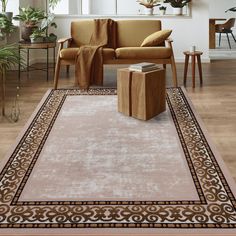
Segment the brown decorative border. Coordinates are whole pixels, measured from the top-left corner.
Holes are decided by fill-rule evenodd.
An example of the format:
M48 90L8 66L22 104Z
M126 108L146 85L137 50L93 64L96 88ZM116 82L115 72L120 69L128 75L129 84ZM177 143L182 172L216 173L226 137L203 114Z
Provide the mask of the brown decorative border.
M20 195L27 181L60 110L67 96L88 95L112 95L116 94L116 89L90 89L89 91L71 90L52 90L31 123L0 174L0 228L11 228L15 227L22 228L131 228L236 228L236 203L235 198L225 177L207 141L181 88L171 88L167 90L167 100L173 119L188 165L200 199L196 201L168 201L164 202L156 201L97 201L91 202L87 201L73 202L24 202L18 201Z

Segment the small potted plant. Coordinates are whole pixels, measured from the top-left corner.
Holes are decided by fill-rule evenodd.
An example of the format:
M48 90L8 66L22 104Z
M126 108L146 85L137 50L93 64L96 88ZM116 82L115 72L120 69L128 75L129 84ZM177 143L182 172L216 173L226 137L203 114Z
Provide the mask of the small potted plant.
M44 42L44 40L46 36L45 31L40 30L42 29L37 28L35 29L34 29L32 34L30 35L30 39L31 43L39 43Z
M19 8L19 15L17 15L12 19L22 21L23 25L21 29L21 37L26 41L30 41L30 36L37 27L38 29L38 26L37 26L46 16L45 17L45 13L43 10L34 8L33 7L29 7L25 8Z
M8 0L0 0L1 1L2 13L3 15L4 13L9 20L10 21L12 21L13 13L14 12L7 12L6 9L7 11L7 6Z
M57 26L55 22L53 22L55 15L51 13L48 13L46 17L46 18L43 19L40 26L37 27L39 28L34 29L31 35L30 36L30 40L32 43L37 42L37 43L42 42L55 42L57 38L57 36L56 35L52 33L48 34L48 28L51 27L57 28Z
M160 2L160 0L137 0L137 1L139 4L144 6L145 8L145 13L148 15L153 15L154 7L161 5L157 2Z
M163 6L160 6L159 9L160 11L160 15L165 15L167 7Z
M168 3L173 7L173 11L174 15L182 15L182 11L184 6L185 6L190 2L192 1L190 0L165 0L164 3Z

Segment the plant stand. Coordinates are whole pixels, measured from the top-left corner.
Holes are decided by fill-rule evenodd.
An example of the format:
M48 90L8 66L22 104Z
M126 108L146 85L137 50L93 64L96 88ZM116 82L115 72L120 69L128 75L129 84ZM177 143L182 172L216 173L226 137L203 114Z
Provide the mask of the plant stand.
M39 70L46 71L47 73L47 82L49 78L49 48L53 49L53 67L50 67L51 68L53 68L55 72L55 52L56 42L48 42L34 43L22 41L20 42L19 43L19 54L21 54L21 50L26 48L27 52L27 66L26 71L28 72L32 70ZM29 51L33 49L45 49L47 54L47 59L46 68L36 68L29 65ZM20 78L21 73L20 62L19 64L18 73L18 77L20 81Z

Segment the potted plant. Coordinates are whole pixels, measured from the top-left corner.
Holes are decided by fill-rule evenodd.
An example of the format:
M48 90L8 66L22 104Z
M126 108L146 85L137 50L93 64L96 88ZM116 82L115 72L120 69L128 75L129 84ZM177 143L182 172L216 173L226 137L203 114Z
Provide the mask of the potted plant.
M145 13L148 15L153 15L154 7L161 5L157 2L160 2L160 0L137 0L137 1L139 4L144 6L145 8Z
M37 42L37 43L45 41L48 42L55 42L57 38L57 36L56 35L52 33L48 34L48 28L51 27L57 28L57 26L55 22L53 22L54 18L55 18L54 14L50 13L48 13L46 17L46 18L43 19L40 26L38 28L34 29L31 35L30 36L30 40L33 44L33 42Z
M163 6L160 6L159 9L160 11L160 15L165 15L167 7Z
M43 31L39 28L35 28L37 29L34 29L32 34L30 35L30 39L31 43L39 43L43 42L46 36L45 31Z
M2 14L5 14L6 16L9 20L10 21L12 21L13 13L14 12L8 12L6 11L7 9L6 10L7 6L8 0L1 0Z
M11 45L5 45L0 47L0 74L2 78L2 85L1 83L2 89L2 114L4 117L5 113L5 87L6 75L6 71L11 69L12 68L13 68L20 63L21 59L20 60L18 45L13 44Z
M54 21L53 23L55 16L55 15L51 13L48 13L45 19L43 19L41 23L40 30L45 32L46 36L45 41L54 42L56 41L57 37L55 34L51 33L48 36L48 31L49 27L52 27L57 28L57 25Z
M191 3L191 0L165 0L164 3L168 3L173 7L173 11L174 15L182 15L182 11L183 7L187 5L190 1Z
M5 14L0 13L0 39L4 40L6 36L15 30L16 28L8 18Z
M28 8L19 8L19 15L17 15L12 19L22 21L23 25L21 29L21 37L26 41L30 41L30 36L37 27L38 23L40 23L46 16L45 17L45 13L43 10L31 7L26 7Z

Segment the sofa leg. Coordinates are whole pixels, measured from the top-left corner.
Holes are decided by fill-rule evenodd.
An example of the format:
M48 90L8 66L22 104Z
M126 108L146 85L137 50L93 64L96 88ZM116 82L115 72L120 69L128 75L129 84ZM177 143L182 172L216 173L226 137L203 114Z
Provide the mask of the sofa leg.
M61 64L60 59L58 59L56 65L54 79L54 89L57 89L58 85L58 82L60 70Z
M171 63L172 73L173 83L174 87L178 87L177 74L176 66L174 56L171 56Z
M70 69L70 65L66 65L66 71L67 75L69 75Z

